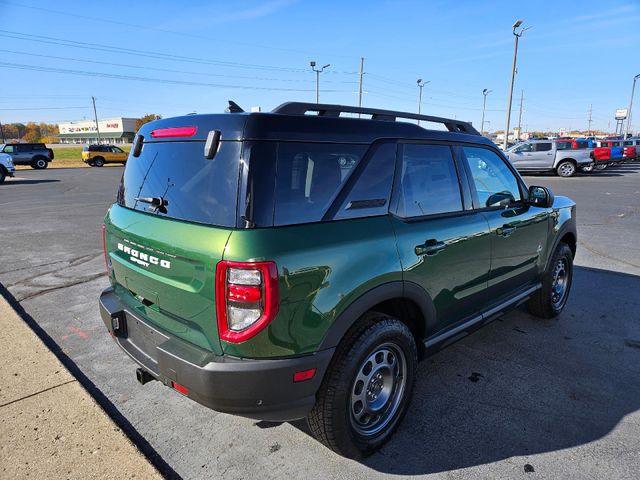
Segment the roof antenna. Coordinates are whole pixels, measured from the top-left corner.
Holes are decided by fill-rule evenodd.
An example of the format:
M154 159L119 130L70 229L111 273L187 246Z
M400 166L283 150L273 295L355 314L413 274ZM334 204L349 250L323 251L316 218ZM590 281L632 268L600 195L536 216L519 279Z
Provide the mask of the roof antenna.
M228 100L228 105L226 109L225 110L226 113L241 113L245 111L237 104L233 101L232 100Z

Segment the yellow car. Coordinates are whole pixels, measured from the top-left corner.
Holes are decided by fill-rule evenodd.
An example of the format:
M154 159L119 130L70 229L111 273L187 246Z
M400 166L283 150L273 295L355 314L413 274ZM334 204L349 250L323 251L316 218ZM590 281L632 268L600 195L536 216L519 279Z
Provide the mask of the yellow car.
M101 167L107 163L119 163L125 165L129 154L117 146L107 145L88 145L83 148L82 155L82 160L91 166Z

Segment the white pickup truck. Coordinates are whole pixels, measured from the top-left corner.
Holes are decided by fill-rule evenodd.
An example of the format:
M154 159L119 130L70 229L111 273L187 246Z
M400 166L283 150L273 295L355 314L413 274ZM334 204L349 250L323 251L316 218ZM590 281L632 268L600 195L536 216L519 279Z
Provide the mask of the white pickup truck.
M0 185L4 182L7 176L14 177L15 169L12 158L9 154L0 153Z
M577 150L559 149L556 141L552 140L531 140L519 143L507 150L505 153L516 169L521 172L529 172L552 171L556 172L560 177L571 177L579 170L583 169L587 170L593 165L594 161L591 156L589 150Z

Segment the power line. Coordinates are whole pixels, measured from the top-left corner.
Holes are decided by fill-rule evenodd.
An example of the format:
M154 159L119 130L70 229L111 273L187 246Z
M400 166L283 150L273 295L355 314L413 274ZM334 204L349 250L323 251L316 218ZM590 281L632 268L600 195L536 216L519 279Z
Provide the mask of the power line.
M0 108L0 111L27 111L48 110L56 110L79 109L84 109L89 108L86 106L70 106L66 107L45 107L23 108Z
M245 90L292 92L310 92L314 90L310 89L302 89L238 85L220 84L179 80L161 79L149 77L145 77L89 71L75 70L52 67L4 62L0 64L0 68L8 68L35 71L53 73L58 73L85 76L123 80L161 83L166 84L210 87ZM346 92L342 90L324 90L327 92L335 93L337 92Z

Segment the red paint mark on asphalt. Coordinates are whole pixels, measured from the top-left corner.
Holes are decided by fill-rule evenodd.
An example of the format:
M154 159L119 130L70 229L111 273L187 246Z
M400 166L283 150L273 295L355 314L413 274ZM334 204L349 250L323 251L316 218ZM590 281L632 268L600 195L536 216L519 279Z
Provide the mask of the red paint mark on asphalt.
M89 336L87 333L73 326L70 326L67 328L82 338L88 338Z

